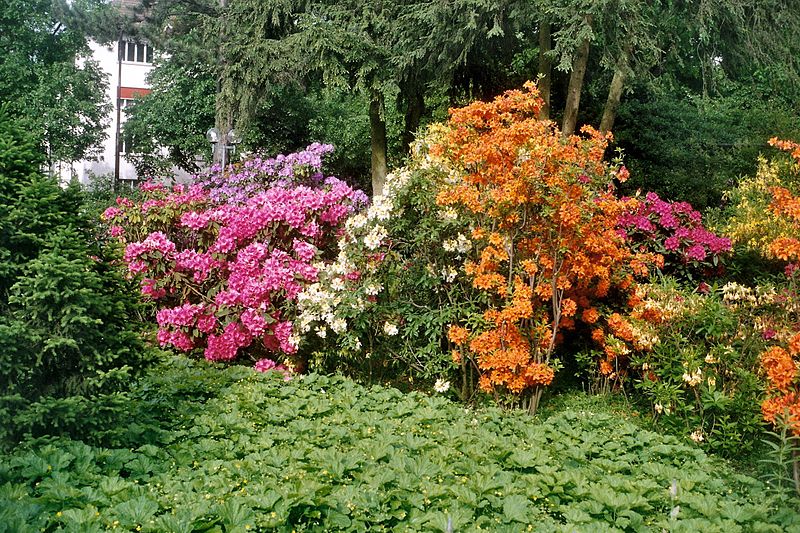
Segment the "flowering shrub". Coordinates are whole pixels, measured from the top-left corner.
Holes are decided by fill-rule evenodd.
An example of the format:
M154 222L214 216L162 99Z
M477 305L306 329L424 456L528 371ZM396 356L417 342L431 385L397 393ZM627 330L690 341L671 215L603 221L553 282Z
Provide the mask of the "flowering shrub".
M759 356L767 341L783 334L785 322L781 295L774 286L764 285L752 287L730 282L720 288L710 287L706 293L681 289L674 279L667 278L662 282L642 287L642 302L636 311L649 313L656 337L652 351L639 353L632 362L640 377L637 386L649 403L656 421L661 426L683 435L720 454L731 456L752 450L762 430L759 410L753 399L763 397L764 385L759 376Z
M608 167L601 161L607 139L590 130L587 138L573 137L564 144L553 124L536 120L540 100L532 84L524 92L512 91L490 103L479 102L452 112L448 124L434 125L417 145L411 165L389 176L385 196L376 198L367 213L350 217L340 244L340 255L298 299L300 333L325 338L336 333L339 353L357 354L364 350L363 360L372 361L376 352L391 354L389 361L403 361L414 373L436 381L434 390L449 391L448 381L441 375L448 367L458 369L459 396L469 398L476 376L484 392L508 392L534 410L544 387L551 383L558 365L554 352L562 337L559 331L576 327L577 321L590 326L604 351L601 368L605 375L618 376L629 350L644 348L626 312L635 288L634 275L647 275L649 262L658 262L656 254L633 254L616 231L616 220L637 202L617 200L611 193L611 179L627 177L625 170ZM388 366L383 358L375 366Z
M702 215L686 202L671 202L663 200L654 192L649 192L633 209L623 214L618 221L618 229L621 235L627 239L633 249L638 251L660 253L664 258L664 273L677 275L691 279L699 275L703 277L720 271L722 255L731 251L731 243L730 239L716 235L702 226Z
M780 248L791 244L796 236L796 227L790 215L791 197L800 193L800 164L792 158L774 158L770 159L760 158L756 176L742 180L736 188L726 193L725 198L729 206L726 211L727 219L723 229L737 247L736 262L731 265L743 280L769 273L779 274L786 265L786 250ZM791 152L793 144L773 139L772 143Z
M392 381L398 385L427 383L438 393L449 393L454 366L445 334L448 324L465 320L479 308L463 268L465 258L473 253L467 220L452 209L443 209L435 204L436 192L448 173L429 157L427 149L433 134L417 143L415 156L408 166L389 174L382 196L375 197L369 209L348 218L340 241L338 258L320 269L318 282L309 286L298 297L299 318L296 324L298 332L316 353L315 365L321 369L342 371L367 379ZM463 361L456 368L457 385L451 391L466 401L472 396L475 370Z
M761 354L761 364L767 379L767 398L760 404L765 421L777 426L785 425L796 441L800 436L800 384L797 379L800 366L800 293L798 289L800 254L800 240L797 236L800 231L800 198L796 197L785 187L775 186L770 189L772 196L770 212L788 231L779 235L765 246L767 256L786 262L785 272L787 280L782 295L783 309L791 326L781 331L775 331L770 340L776 342ZM771 144L791 153L795 163L792 170L797 173L800 168L800 144L772 139ZM794 453L794 478L796 490L800 493L800 458Z
M247 159L234 166L230 172L221 172L217 166L213 166L206 172L197 178L196 183L209 192L210 197L216 202L240 204L272 184L321 186L326 178L322 172L323 158L334 150L333 145L327 144L313 143L300 152L285 155L280 154L273 158L266 158L257 155Z
M614 197L612 179L627 179L626 169L609 167L602 161L608 138L586 127L587 138L572 136L563 142L554 124L536 119L541 102L535 88L529 83L524 91L510 91L490 103L477 102L452 112L448 130L433 152L449 159L460 174L460 179L439 192L438 201L442 206L451 206L476 219L472 235L479 259L466 265L474 287L484 293L490 302L481 325L463 330L456 326L450 330L450 341L459 344L462 357L474 357L481 374L480 387L486 391L506 391L527 397L530 410L535 410L544 387L552 382L557 364L555 352L564 330L573 329L578 321L594 330L593 337L605 350L600 369L607 375L618 374L632 345L637 341L635 331L624 312L635 289L634 275L647 276L649 264L660 260L655 254L633 254L615 228L620 215L636 206L634 201L620 201ZM620 302L623 313L613 311L611 297Z
M768 248L777 236L787 234L789 230L784 221L778 219L770 208L772 200L771 190L776 187L786 186L787 166L780 161L761 158L755 176L744 180L734 189L725 193L725 199L731 206L724 229L725 234L729 236L734 244L742 248L752 250L764 256L769 256Z
M255 359L264 354L295 354L298 341L293 334L293 302L306 285L316 281L319 268L315 265L331 246L345 218L367 199L336 178L318 178L319 186L314 187L294 182L320 173L320 160L309 157L309 151L271 160L258 159L241 163L229 174L213 171L200 182L189 187L177 186L170 190L160 185L146 185L144 201L135 204L124 200L104 213L113 234L127 243L124 258L132 275L141 275L142 294L157 303L158 339L162 345L170 345L182 351L202 349L206 359L230 361L246 353ZM229 176L233 184L229 187L224 184Z

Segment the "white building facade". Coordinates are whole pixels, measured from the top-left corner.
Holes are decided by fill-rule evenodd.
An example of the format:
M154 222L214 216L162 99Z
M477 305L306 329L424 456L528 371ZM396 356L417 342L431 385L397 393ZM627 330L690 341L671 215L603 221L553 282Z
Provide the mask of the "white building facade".
M116 182L129 183L137 180L136 170L128 156L128 147L123 136L123 126L126 119L126 107L132 104L134 98L148 94L150 90L147 75L152 71L155 52L150 44L123 37L117 42L105 46L90 40L91 59L97 62L108 83L106 98L113 104L105 132L105 139L94 159L87 159L75 162L65 168L61 164L56 169L63 183L76 178L83 184L88 183L91 176L113 176Z
M123 38L109 46L91 42L92 57L99 65L108 80L107 99L113 103L109 124L106 130L106 138L96 159L79 161L72 164L70 179L76 177L82 183L87 183L91 175L102 176L114 176L116 182L129 182L137 180L135 167L128 158L127 146L122 134L122 127L126 118L125 108L130 105L135 97L144 95L150 92L147 76L153 68L154 51L151 45L128 38Z

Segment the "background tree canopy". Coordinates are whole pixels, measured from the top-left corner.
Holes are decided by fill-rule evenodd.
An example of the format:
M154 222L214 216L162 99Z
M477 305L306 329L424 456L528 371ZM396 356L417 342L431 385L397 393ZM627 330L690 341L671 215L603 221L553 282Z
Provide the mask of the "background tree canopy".
M489 2L485 0L370 2L359 1L141 0L139 29L169 55L153 73L154 92L135 107L129 127L150 142L141 144L143 154L157 144L170 147L169 161L192 169L195 154L208 152L200 136L211 125L240 128L251 148L291 149L314 140L332 142L349 150L363 136L359 149L370 146L372 184L378 191L388 162L401 160L416 131L427 121L445 116L447 108L473 98L489 98L528 79L537 79L546 105L541 113L560 123L566 134L585 124L613 131L637 177L630 187L645 187L704 206L718 202L722 185L753 169L754 154L765 149L768 136L797 137L800 130L798 99L800 92L800 3L795 0L656 2L615 0L587 3L578 0ZM365 183L366 170L354 151L346 170Z
M0 58L0 102L6 102L10 113L23 122L39 141L47 163L51 167L60 162L68 163L92 156L104 136L110 108L106 96L107 82L95 61L91 61L87 35L92 33L99 36L101 32L92 30L103 26L107 32L117 24L118 18L99 0L82 0L71 2L64 0L9 0L0 4L0 49L4 50Z

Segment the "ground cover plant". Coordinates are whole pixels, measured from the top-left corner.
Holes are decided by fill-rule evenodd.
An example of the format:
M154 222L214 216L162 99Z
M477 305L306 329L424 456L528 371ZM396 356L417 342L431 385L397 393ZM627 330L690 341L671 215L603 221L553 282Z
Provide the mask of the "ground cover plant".
M98 531L540 531L788 531L800 527L800 517L783 497L770 495L759 481L736 473L692 445L645 430L621 410L613 409L605 398L565 400L542 419L496 409L467 410L444 399L377 386L366 388L345 378L310 375L287 381L278 373L261 374L242 366L223 368L183 358L172 358L141 382L128 409L119 409L120 423L94 435L106 445L93 445L65 438L46 438L30 442L0 460L0 530L20 532L47 530Z

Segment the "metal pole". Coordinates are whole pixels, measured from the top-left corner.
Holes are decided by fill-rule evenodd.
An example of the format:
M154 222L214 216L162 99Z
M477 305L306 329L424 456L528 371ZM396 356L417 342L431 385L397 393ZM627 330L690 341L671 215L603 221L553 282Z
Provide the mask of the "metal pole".
M114 151L115 155L114 164L114 176L113 189L115 193L120 191L120 159L121 129L120 125L121 113L121 100L120 96L121 89L122 51L123 36L120 34L117 44L118 65L116 95L115 101L116 111L115 146Z

